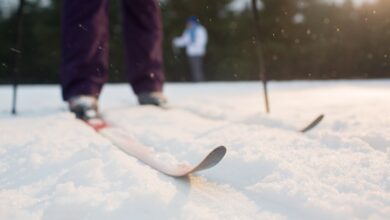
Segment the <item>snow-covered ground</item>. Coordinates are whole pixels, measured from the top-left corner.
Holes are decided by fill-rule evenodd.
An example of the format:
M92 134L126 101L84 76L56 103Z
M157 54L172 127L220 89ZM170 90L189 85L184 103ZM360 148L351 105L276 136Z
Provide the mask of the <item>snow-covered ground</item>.
M127 85L109 85L105 87L101 101L101 109L107 119L135 137L139 141L154 148L158 151L173 154L179 160L196 161L213 146L224 145L228 148L228 156L216 167L186 178L176 179L163 175L124 153L79 121L66 111L66 106L60 99L60 89L56 86L23 86L19 93L19 116L10 117L11 89L8 85L0 87L0 219L48 219L91 219L300 219L390 219L390 80L371 81L285 82L270 82L271 115L265 115L260 84L252 82L229 83L181 84L167 84L166 91L173 108L169 110L162 110L152 107L139 107ZM324 113L326 117L318 127L306 134L296 132L320 113Z

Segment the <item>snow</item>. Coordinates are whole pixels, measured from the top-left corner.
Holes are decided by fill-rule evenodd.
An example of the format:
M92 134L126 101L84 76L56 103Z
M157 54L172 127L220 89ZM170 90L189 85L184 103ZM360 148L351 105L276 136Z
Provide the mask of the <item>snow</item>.
M167 83L166 89L172 108L168 110L137 106L135 99L127 85L109 85L105 87L101 100L101 109L107 119L145 145L152 146L164 159L194 163L212 148L224 144L229 149L226 158L215 168L184 178L176 179L163 175L124 153L66 111L66 105L60 99L60 90L58 86L23 86L19 93L19 113L17 117L10 116L11 86L0 86L0 219L202 219L389 219L390 212L390 80L362 81L323 81L270 82L271 115L265 115L260 82L182 84ZM306 134L296 132L321 113L326 115L324 121L317 127Z

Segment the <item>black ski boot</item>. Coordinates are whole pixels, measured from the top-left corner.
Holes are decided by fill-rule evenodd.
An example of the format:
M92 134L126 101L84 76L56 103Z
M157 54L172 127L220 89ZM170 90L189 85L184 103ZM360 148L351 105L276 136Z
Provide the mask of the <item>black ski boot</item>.
M166 98L163 94L162 92L144 92L146 93L141 93L137 95L139 104L142 105L153 105L161 107L166 107L167 103L167 99Z
M68 102L70 111L74 113L75 113L76 117L79 119L87 121L91 119L98 118L99 118L98 109L97 98L93 96L81 95L70 98Z
M69 108L71 112L75 113L76 117L84 121L89 125L95 129L97 131L107 126L103 119L101 118L99 113L98 110L98 102L96 97L92 96L84 95L79 95L81 96L76 96L71 98L68 102L69 104Z

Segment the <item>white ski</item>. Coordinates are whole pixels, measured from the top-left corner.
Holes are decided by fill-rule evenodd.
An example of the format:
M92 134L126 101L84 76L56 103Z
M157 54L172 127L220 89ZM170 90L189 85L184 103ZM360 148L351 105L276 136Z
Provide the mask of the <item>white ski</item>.
M97 132L103 136L108 139L116 146L124 152L136 158L152 168L157 170L167 175L174 177L181 177L186 176L192 173L211 168L216 165L222 160L226 153L226 149L224 146L220 146L213 149L197 164L193 165L179 164L171 164L158 158L157 154L153 148L144 145L135 140L121 130L113 127L108 126L97 130Z

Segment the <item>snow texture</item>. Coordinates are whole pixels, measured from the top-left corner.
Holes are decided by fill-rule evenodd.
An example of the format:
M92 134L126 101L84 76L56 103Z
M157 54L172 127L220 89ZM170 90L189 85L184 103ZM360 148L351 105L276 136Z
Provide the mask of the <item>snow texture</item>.
M109 85L105 87L101 100L101 109L106 118L144 144L152 147L166 160L195 162L213 147L224 145L228 148L228 155L217 167L185 178L176 179L163 175L124 153L67 112L65 103L60 100L60 89L56 86L23 86L19 93L19 114L15 117L9 114L11 99L11 86L0 86L0 219L26 219L30 220L77 219L297 219L390 219L390 80L378 81L270 82L271 116L264 113L261 84L253 82L185 84L167 84L166 89L172 108L168 110L137 106L135 99L127 85ZM296 132L322 112L326 115L322 123L307 134Z

